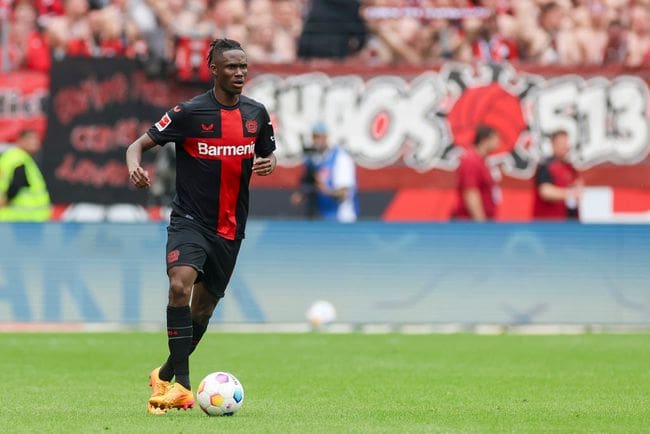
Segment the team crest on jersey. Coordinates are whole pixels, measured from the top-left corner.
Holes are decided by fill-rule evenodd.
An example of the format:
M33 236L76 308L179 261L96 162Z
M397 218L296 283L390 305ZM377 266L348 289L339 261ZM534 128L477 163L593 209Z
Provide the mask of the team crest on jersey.
M160 120L160 121L155 124L155 127L161 132L171 124L171 119L168 114L165 114Z
M258 128L258 124L256 120L254 119L250 119L245 122L245 127L248 133L252 134L256 133Z
M169 252L167 256L167 261L168 263L172 263L178 261L180 254L179 250L177 249Z

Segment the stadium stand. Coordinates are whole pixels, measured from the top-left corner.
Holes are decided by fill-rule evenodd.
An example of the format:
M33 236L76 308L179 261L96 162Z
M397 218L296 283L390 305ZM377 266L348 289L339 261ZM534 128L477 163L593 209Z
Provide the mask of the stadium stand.
M583 65L620 64L633 67L650 63L650 1L644 0L476 0L368 0L358 1L312 0L4 0L0 3L3 33L1 62L3 71L27 69L45 71L50 67L49 50L54 60L69 56L107 57L122 56L156 60L152 65L177 71L181 78L205 78L205 71L201 71L206 41L225 36L240 40L247 47L250 60L256 63L290 63L299 58L351 58L373 65L398 64L428 64L450 59L468 62L474 60L497 62L504 61L552 65Z

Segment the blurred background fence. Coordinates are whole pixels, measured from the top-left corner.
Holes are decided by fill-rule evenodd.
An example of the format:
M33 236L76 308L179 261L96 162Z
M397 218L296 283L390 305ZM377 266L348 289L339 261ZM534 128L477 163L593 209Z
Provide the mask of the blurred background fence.
M648 226L626 225L536 224L391 224L365 221L354 225L310 222L252 221L229 290L212 323L305 323L305 310L317 299L326 299L336 306L340 323L418 324L423 323L492 324L631 324L650 325L650 239ZM49 223L45 224L0 224L0 322L80 322L121 324L128 326L162 326L167 287L164 266L165 225L157 224L95 224Z

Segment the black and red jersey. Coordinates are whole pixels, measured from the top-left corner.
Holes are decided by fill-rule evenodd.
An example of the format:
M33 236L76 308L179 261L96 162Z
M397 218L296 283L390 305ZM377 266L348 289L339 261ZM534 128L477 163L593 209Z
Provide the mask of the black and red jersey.
M577 218L577 209L568 208L565 201L548 201L542 198L539 191L539 187L544 183L548 183L561 188L568 188L573 186L579 177L577 170L568 162L558 159L550 159L539 166L535 176L535 191L533 209L533 217L537 219L554 219Z
M249 185L255 155L267 158L275 149L274 135L268 112L262 104L241 95L239 103L233 106L224 106L218 102L211 90L171 109L146 132L156 144L163 145L172 141L176 147L176 196L172 202L173 213L195 220L210 230L227 239L243 239L249 206Z

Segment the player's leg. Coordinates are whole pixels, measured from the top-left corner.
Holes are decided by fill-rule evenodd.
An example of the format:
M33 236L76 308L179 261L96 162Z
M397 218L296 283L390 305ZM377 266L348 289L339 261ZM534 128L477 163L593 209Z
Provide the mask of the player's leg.
M190 305L190 300L194 283L198 276L198 272L194 267L186 265L168 267L169 285L169 299L167 309L167 327L169 354L168 361L176 378L176 382L161 396L152 396L149 400L150 406L163 409L176 408L189 408L193 407L194 400L191 390L189 374L189 355L192 339L192 323Z
M203 271L203 265L207 255L206 251L208 246L201 232L189 222L181 218L172 216L168 231L168 238L166 251L167 269L169 280L169 300L167 308L168 343L169 353L168 363L162 366L158 373L159 380L167 382L169 386L163 395L153 393L149 401L149 406L165 409L170 408L189 408L193 403L193 396L190 390L189 371L189 353L192 337L192 328L191 311L189 306L192 288L198 277ZM170 382L175 373L177 381L173 386Z
M190 356L193 353L208 327L209 321L220 299L209 293L202 282L196 282L193 287L190 304L193 330L192 335L192 341L189 352ZM160 377L170 381L174 375L171 359L169 357L160 369Z
M195 350L206 330L216 307L223 296L233 271L242 240L228 240L215 236L212 242L204 264L204 271L200 277L200 281L196 282L193 289L191 300L191 312L193 331L192 344L190 348L190 354Z
M221 297L217 297L208 291L204 282L200 282L194 285L191 302L191 311L193 331L192 343L190 349L190 354L195 350L208 327L209 321Z
M174 374L174 362L181 358L183 353L187 353L185 364L187 368L186 382L185 389L189 390L189 368L187 360L189 356L189 350L184 348L192 339L191 335L185 336L192 331L183 325L186 320L188 305L183 306L188 283L197 278L197 271L191 266L171 267L168 272L169 278L169 303L167 309L168 346L171 354L163 366L155 369L150 373L149 382L152 392L151 396L148 402L148 412L152 414L164 414L167 409L163 402L156 401L156 399L164 397L173 387L171 380ZM191 282L189 291L191 295Z
M184 266L175 266L168 269L169 283L169 299L167 309L167 324L168 344L172 368L177 382L189 390L190 386L189 371L189 354L192 341L192 323L190 301L193 286L198 274L194 267L182 265Z

